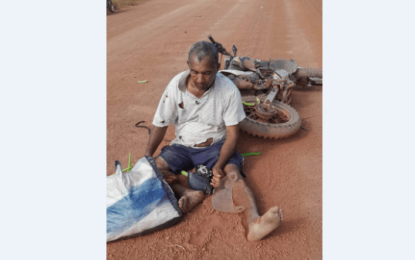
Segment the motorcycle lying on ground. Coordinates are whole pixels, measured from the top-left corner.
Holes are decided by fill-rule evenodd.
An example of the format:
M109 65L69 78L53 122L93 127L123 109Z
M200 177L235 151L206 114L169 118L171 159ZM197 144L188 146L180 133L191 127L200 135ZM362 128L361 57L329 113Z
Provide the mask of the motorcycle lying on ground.
M267 61L236 56L237 49L233 44L233 55L227 52L225 48L218 42L208 35L209 40L215 45L219 53L225 56L225 69L218 72L228 77L240 90L246 117L240 124L241 129L251 135L264 138L277 139L289 137L297 132L301 126L301 119L299 114L294 108L289 105L292 99L292 91L295 86L303 86L322 85L322 70L318 69L298 67L294 60L276 59Z
M111 0L107 0L107 9L112 13L116 12L115 11L115 7L112 2Z

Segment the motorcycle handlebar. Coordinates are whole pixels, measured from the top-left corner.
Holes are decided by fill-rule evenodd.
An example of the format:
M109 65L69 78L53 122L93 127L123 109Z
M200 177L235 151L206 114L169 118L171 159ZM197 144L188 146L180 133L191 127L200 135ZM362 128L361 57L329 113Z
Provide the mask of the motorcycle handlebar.
M215 42L211 35L209 35L207 36L210 41L215 45L219 53L222 53L224 55L229 56L233 58L233 56L227 52L225 48L223 47L221 43L217 42Z
M213 44L217 44L216 43L210 34L209 36L208 34L208 38Z

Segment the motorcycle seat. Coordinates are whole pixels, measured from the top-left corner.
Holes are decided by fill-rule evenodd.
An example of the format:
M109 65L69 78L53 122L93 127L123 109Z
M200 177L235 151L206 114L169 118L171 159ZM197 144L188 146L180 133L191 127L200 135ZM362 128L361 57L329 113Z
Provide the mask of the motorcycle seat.
M270 62L270 67L274 69L275 70L284 70L288 72L290 74L294 73L297 69L297 63L293 60L279 59L275 59Z

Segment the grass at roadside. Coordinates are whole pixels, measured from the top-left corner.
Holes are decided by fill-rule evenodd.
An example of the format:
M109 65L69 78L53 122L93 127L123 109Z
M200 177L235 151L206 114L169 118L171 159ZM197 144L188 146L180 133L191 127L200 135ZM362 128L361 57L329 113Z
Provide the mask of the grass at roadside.
M143 2L146 0L112 0L113 3L116 9L120 9L124 7L138 5L138 4Z

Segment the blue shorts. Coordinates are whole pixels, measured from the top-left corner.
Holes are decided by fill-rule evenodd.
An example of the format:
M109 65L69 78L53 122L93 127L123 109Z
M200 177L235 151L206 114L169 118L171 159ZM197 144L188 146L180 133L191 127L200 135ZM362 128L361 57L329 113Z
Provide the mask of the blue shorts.
M214 167L219 157L220 151L225 140L222 140L210 146L203 148L192 148L181 145L174 144L172 145L163 147L161 152L159 156L163 158L171 169L174 174L180 174L181 170L187 171L193 169L198 165L202 165L206 166L210 170ZM232 164L236 165L239 169L241 171L243 163L243 157L239 153L235 151L235 152L226 164Z

